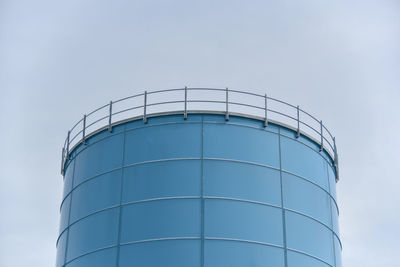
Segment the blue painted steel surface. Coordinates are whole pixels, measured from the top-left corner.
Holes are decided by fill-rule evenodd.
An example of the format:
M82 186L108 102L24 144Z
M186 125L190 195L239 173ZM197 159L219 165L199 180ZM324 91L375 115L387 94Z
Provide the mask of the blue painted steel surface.
M257 267L262 266L285 267L341 267L341 247L338 229L338 208L336 203L334 162L325 150L320 151L320 145L303 136L296 138L296 131L269 122L268 127L264 127L264 121L230 115L228 122L223 115L189 114L186 120L180 115L149 117L146 124L141 120L126 122L88 137L85 144L80 144L71 152L65 166L63 200L61 206L60 235L57 242L57 267L107 267L111 266L170 267Z

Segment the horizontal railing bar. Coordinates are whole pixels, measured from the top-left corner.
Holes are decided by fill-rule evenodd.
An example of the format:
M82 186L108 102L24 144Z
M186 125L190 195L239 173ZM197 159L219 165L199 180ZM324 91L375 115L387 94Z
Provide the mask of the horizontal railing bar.
M323 126L324 130L329 134L333 141L334 136L333 138L333 136L330 132L325 126L324 124Z
M105 115L107 116L102 117L91 123L86 126L86 129L98 122L105 119L109 117L109 115Z
M304 122L300 121L301 124L305 126L306 126L312 130L320 136L321 136L319 131L314 128L311 126ZM328 144L332 149L333 151L333 148L330 141L327 139L326 138L324 135L323 138Z
M334 151L334 147L328 139L324 136L323 135L323 139L326 141L323 143L327 143L332 150L333 153Z
M71 139L70 137L70 141L69 144L71 144L75 138L79 136L83 131L84 130L80 130L79 132L75 134Z
M187 88L188 91L221 91L225 92L226 90L226 88L221 89L223 88Z
M182 100L176 100L174 101L159 102L155 103L147 104L147 107L152 106L158 105L169 104L183 103L186 101Z
M308 127L308 128L312 130L318 135L320 135L320 132L308 124L302 121L300 121L300 125L301 124Z
M313 119L318 123L321 122L319 120L309 113L301 109L299 109L301 112L307 115Z
M297 118L291 116L278 111L272 109L268 109L268 111L273 113L278 114L291 119L295 121L297 121Z
M80 124L83 120L83 118L79 120L70 130L71 133L75 128L76 126Z
M218 103L222 104L220 103L224 104L226 103L225 101L211 100L187 100L188 103Z
M317 122L319 123L319 120L315 117L309 113L301 109L299 110L313 119ZM325 131L328 132L328 133L333 140L333 136L330 132L326 127L324 124L323 126L322 126Z
M297 109L297 106L293 105L283 101L279 100L275 98L269 97L267 97L267 99L278 102L285 105L292 107L295 109Z
M147 92L147 95L159 93L162 93L176 91L184 91L184 88L173 88L171 89L166 89L162 90L150 91Z
M92 114L108 106L109 106L109 104L105 104L107 105L104 105L98 108L87 114L87 117Z
M125 110L118 111L114 113L111 114L113 115L117 115L124 112L136 109L142 108L145 106L143 105L139 105L141 106L136 106L131 108L123 109Z
M250 95L262 98L264 99L265 97L265 95L257 94L258 93L247 92L236 90L229 89L229 92L232 92L241 94Z
M128 99L137 97L145 95L143 94L145 93L141 93L139 94L138 94L130 96L123 98L122 98L118 100L113 101L113 104L116 104L117 103Z
M258 109L262 110L266 110L265 109L264 107L261 107L249 104L236 102L227 102L230 104L236 105L249 107Z

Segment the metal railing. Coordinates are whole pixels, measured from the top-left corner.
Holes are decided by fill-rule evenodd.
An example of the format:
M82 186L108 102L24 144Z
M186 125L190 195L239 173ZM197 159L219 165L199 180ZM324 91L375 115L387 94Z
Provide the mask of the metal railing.
M254 93L223 88L189 88L183 88L148 91L110 102L84 115L68 132L62 151L61 173L64 173L65 164L68 159L73 148L79 144L86 144L86 138L93 133L105 129L112 132L112 127L125 120L142 118L145 125L149 117L162 113L182 113L185 120L190 113L199 113L203 112L224 114L227 122L231 114L255 118L264 122L264 127L268 127L268 122L274 122L296 130L296 138L303 134L319 143L319 152L325 150L334 160L333 164L336 172L336 180L338 180L338 156L335 138L321 121L299 107L265 95Z

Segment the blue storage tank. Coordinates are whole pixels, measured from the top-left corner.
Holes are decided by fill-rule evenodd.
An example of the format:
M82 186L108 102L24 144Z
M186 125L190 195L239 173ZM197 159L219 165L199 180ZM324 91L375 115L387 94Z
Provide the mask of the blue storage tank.
M132 96L145 101L136 105L139 115L112 121L123 111L133 110L131 105L116 111L117 101L101 107L105 113L89 123L89 117L99 111L88 114L69 133L63 150L62 171L64 178L64 189L61 209L60 234L57 241L57 267L190 267L341 267L341 245L338 228L338 209L335 190L338 174L337 153L334 139L327 138L329 131L318 121L320 140L307 133L300 108L294 107L293 126L271 119L276 110L268 107L273 98L252 94L256 97L264 97L265 103L258 104L263 116L252 115L251 107L244 113L234 113L235 102L230 94L249 93L219 89L223 96L219 108L212 107L206 110L194 110L188 107L200 100L190 100L189 95L195 88L173 89L182 92L181 108L149 111L150 108L174 101L150 102L149 97L153 92ZM103 126L89 128L103 119ZM168 95L169 91L158 91ZM210 103L211 99L201 100Z

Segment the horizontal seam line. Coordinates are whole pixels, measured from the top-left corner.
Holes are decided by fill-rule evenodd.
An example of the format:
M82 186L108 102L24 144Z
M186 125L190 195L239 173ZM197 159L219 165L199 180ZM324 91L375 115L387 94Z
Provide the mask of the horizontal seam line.
M136 244L151 242L165 241L184 240L200 240L202 237L188 237L182 236L184 237L171 237L161 238L147 239L128 242L120 243L119 246L126 246ZM280 245L264 242L252 240L239 239L233 238L225 238L213 237L209 236L204 238L206 240L225 241L240 242L253 244L257 244L267 246L283 249L284 248ZM68 264L80 258L90 254L96 253L96 252L116 247L119 245L117 244L114 245L106 246L93 250L89 251L74 258L65 263ZM332 267L334 267L324 260L318 257L300 250L295 249L287 247L287 249L291 251L311 257L315 259Z
M102 175L106 174L126 168L132 167L134 166L155 163L160 162L192 160L201 160L201 158L171 158L169 159L164 159L144 161L130 164L126 165L122 167L118 167L102 173L98 174L87 179L73 187L64 198L61 203L60 207L60 211L63 204L66 199L75 189L88 182ZM276 170L280 169L269 165L247 161L237 160L233 159L219 158L205 157L204 160L213 160L220 161L233 162L247 164L266 168ZM288 174L293 175L306 181L311 183L326 192L334 202L337 209L338 207L336 201L332 195L325 189L321 186L305 177L302 176L284 169L281 170ZM339 211L338 214L339 216Z
M311 257L315 259L332 267L334 266L324 260L318 257L313 255L300 250L295 249L291 248L288 247L287 249L293 252L300 253L298 254L303 254L303 255Z
M187 237L184 236L180 237L169 237L163 238L147 239L128 242L120 243L119 245L122 246L126 246L136 244L151 242L165 241L184 240L201 240L201 237ZM283 247L279 245L277 245L270 243L262 242L258 241L241 239L227 238L209 237L205 237L206 240L219 240L224 241L243 242L247 243L263 245L273 247L279 248L283 249ZM97 249L89 251L78 256L65 263L68 264L78 259L87 255L95 253L102 250L113 248L118 246L118 243L114 245L112 245L101 247Z
M115 205L99 210L95 211L80 218L74 221L67 226L59 235L57 239L57 243L63 233L67 230L72 226L81 221L91 216L102 212L121 207L137 204L155 201L169 200L190 199L201 199L201 196L177 196L173 197L154 198L134 201L126 202L119 205ZM256 201L244 199L224 197L214 196L204 196L205 199L213 200L212 199L233 201L242 202L260 205L266 206L279 209L282 209L281 207L276 205L265 202ZM284 207L283 210L286 210L297 214L307 218L311 219L327 228L329 231L333 232L339 241L340 242L340 238L333 229L318 219L304 213Z
M203 122L199 121L189 121L185 122L170 122L155 124L144 125L126 130L127 132L139 129L147 128L148 127L168 125L177 124L200 124ZM232 123L226 122L228 123L219 122L205 121L206 124L220 124L237 126L250 128L260 130L274 134L280 134L269 130L248 125L237 123ZM106 139L113 136L124 133L124 131L120 132L113 133L100 139L95 141L94 143L85 145L84 149L81 150L74 155L74 157L70 158L69 161L73 160L78 155L92 145L96 144L96 143ZM301 144L306 146L319 155L332 167L334 166L322 155L320 151L316 150L309 145L303 142L301 142L294 138L286 135L282 135L282 136L290 139L300 143ZM76 145L71 151L73 154L75 149L76 150L80 141L78 141ZM88 141L92 136L89 136L89 137ZM281 126L277 125L279 126L277 127L283 127ZM103 131L107 130L105 129L101 131ZM130 122L126 122L124 123L128 123ZM315 141L310 140L313 142Z

